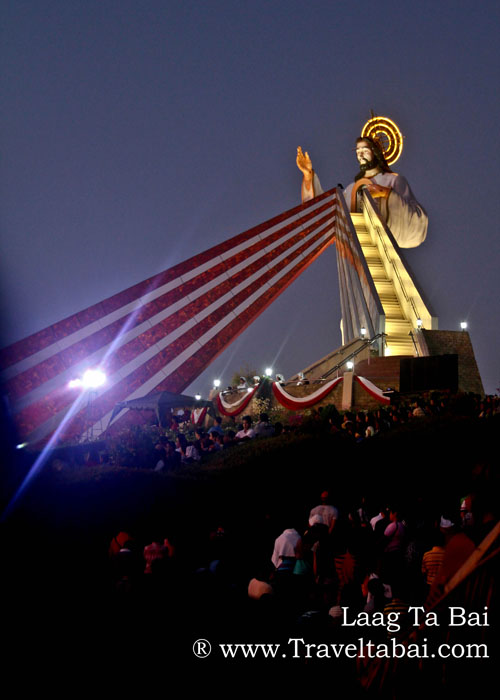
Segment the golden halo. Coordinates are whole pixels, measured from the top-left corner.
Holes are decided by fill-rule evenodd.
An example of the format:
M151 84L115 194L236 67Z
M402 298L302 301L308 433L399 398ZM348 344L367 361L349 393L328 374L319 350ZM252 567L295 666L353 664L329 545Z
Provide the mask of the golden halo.
M396 124L390 118L377 116L371 118L364 126L361 133L361 137L368 137L377 142L380 146L386 161L390 165L396 162L402 153L403 145L403 137Z

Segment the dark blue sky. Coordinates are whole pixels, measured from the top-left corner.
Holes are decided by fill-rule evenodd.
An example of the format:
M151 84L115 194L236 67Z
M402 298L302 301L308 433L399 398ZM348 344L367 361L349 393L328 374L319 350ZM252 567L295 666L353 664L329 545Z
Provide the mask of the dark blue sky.
M325 189L351 180L357 170L352 145L371 109L395 119L405 136L404 152L394 169L405 175L431 218L427 242L408 253L406 257L439 317L440 329L455 329L466 318L487 393L500 386L499 273L498 189L499 111L498 2L351 2L276 0L251 0L245 5L228 0L170 2L157 0L4 0L1 12L1 232L2 240L1 283L4 345L15 341L294 206L299 200L300 177L294 161L297 144L308 150ZM340 345L340 310L334 249L328 250L190 388L207 394L213 377L221 375L224 382L245 363L261 371L270 363L287 377Z

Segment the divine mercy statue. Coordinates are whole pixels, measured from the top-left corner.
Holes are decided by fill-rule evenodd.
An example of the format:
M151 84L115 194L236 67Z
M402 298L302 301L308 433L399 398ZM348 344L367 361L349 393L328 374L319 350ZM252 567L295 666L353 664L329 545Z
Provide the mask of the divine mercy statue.
M407 181L403 176L392 171L384 156L384 153L379 143L373 138L362 136L356 140L356 155L360 169L353 182L343 192L348 207L351 212L361 211L361 190L366 189L375 200L382 218L389 228L399 246L403 248L411 248L419 246L426 238L428 222L427 214L421 205L417 202ZM303 176L301 192L303 202L310 200L323 192L318 176L313 169L311 159L307 151L304 153L299 145L297 152L296 163Z

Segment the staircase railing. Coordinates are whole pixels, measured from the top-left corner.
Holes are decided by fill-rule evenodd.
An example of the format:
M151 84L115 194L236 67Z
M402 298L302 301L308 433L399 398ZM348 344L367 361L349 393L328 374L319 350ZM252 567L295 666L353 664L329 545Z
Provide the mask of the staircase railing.
M348 362L353 360L357 355L368 347L375 343L379 340L385 342L385 338L387 334L383 333L378 333L371 338L367 340L355 350L345 357L342 361L338 363L333 367L328 370L318 381L323 381L329 376L340 369L344 365Z

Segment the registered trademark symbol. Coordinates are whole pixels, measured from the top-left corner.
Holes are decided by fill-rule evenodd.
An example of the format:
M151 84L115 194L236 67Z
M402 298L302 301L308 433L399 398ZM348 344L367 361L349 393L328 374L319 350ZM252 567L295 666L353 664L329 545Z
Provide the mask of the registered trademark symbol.
M194 642L193 647L193 652L197 658L205 658L209 656L211 652L211 646L208 640L203 639L199 639Z

